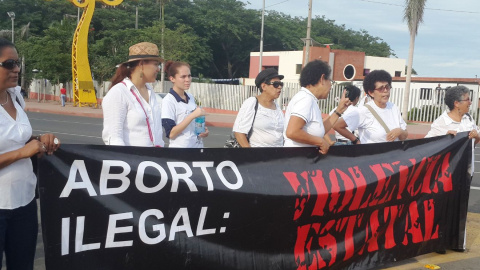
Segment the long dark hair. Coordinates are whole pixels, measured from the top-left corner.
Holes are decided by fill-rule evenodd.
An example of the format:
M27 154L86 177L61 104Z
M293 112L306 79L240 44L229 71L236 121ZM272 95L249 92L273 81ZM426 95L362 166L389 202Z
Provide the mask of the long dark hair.
M189 64L185 62L175 61L167 61L165 64L165 70L167 74L168 77L172 76L173 78L178 73L178 69L182 66L185 66L189 68L189 69L191 68Z
M109 88L110 89L114 86L122 81L125 77L131 78L132 71L133 71L135 67L139 65L140 61L139 59L138 61L134 61L126 63L120 64L116 71L114 75L110 80L111 84Z

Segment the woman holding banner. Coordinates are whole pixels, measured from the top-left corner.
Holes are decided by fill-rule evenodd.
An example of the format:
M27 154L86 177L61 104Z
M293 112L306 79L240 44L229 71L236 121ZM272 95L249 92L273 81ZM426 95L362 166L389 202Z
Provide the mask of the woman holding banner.
M327 98L333 83L331 79L331 69L327 62L315 60L306 65L301 72L300 79L301 89L291 100L286 110L284 136L285 142L284 147L301 147L316 146L320 148L319 152L323 154L327 154L330 144L323 138L333 125L342 115L352 102L343 94L338 106L334 113L323 120L321 112L318 105L318 100Z
M161 123L161 105L158 103L153 89L149 83L155 82L157 75L160 70L160 65L163 60L158 55L158 48L155 44L147 42L143 42L134 45L129 48L129 57L127 61L119 65L114 76L111 79L112 86L102 102L104 121L102 136L105 145L138 146L163 147L164 145Z
M432 123L430 131L427 133L426 138L430 137L439 136L450 134L456 135L459 132L469 131L469 139L475 139L475 145L480 141L479 129L468 112L472 103L470 96L470 90L464 86L456 86L447 89L446 91L444 100L449 110L447 110Z
M0 263L5 251L7 269L33 269L38 227L37 206L35 197L36 177L34 173L31 158L36 155L51 154L59 148L60 144L59 139L52 134L32 136L32 128L24 109L25 103L17 85L20 65L15 45L6 39L0 38L0 145Z
M397 106L389 101L392 79L391 75L386 70L374 70L367 75L364 79L363 86L366 95L370 96L372 100L367 103L363 106L359 107L359 109L346 114L335 125L334 129L342 135L352 141L353 144L366 143L375 143L396 141L400 140L402 141L406 139L408 135L406 128L406 124L401 115L400 111ZM347 126L351 131L358 128L359 138L348 131Z

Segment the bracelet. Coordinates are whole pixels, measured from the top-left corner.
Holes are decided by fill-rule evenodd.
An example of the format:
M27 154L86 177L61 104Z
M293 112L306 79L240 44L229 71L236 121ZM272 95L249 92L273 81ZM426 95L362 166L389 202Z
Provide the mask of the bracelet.
M41 140L41 138L42 134L38 134L40 135L35 136L35 139L39 141Z
M340 116L341 118L342 114L338 112L336 110L334 111L336 115L338 115L339 118Z
M352 141L351 140L352 144L358 144L356 143L360 141L359 138L360 137L356 137L356 139Z

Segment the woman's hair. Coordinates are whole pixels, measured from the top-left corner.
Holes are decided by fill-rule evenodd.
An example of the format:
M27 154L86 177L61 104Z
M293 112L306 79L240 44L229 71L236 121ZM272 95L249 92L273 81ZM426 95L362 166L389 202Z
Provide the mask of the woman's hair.
M300 84L303 88L309 85L316 85L320 80L323 74L325 79L330 79L331 69L330 67L326 62L318 60L315 60L308 63L307 64L302 70L300 76Z
M453 110L455 101L461 101L463 96L463 95L471 93L470 92L470 91L467 87L463 86L455 86L453 87L447 88L446 91L444 100L446 105L447 105L450 110Z
M132 71L133 71L135 67L139 65L140 61L139 59L138 61L134 61L126 63L123 63L119 65L114 75L110 80L111 84L109 89L110 89L117 84L121 82L124 78L128 77L131 78Z
M345 86L345 88L348 92L348 94L347 98L348 98L352 101L353 101L360 96L361 92L361 91L358 87L351 84L349 84Z
M375 70L371 72L366 76L365 77L363 83L363 87L366 94L369 95L369 91L370 92L375 90L375 83L378 82L387 82L390 86L392 82L392 78L391 76L387 71L383 70Z
M11 42L8 40L4 38L0 38L0 56L2 55L3 51L4 48L6 47L15 48L15 45Z
M168 77L172 76L173 78L178 73L178 69L182 66L185 66L189 68L190 70L190 66L189 64L185 62L175 61L167 61L165 64L164 69L167 74Z

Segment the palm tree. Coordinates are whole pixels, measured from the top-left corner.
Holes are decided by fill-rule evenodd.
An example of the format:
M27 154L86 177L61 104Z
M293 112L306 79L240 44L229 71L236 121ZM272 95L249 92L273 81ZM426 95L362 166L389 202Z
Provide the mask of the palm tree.
M412 70L413 59L415 40L418 30L419 24L423 21L423 17L425 5L427 0L405 0L404 21L407 22L410 34L409 55L407 66L406 82L404 94L402 107L402 111L403 119L407 122L408 114L408 107L410 91L411 76Z

